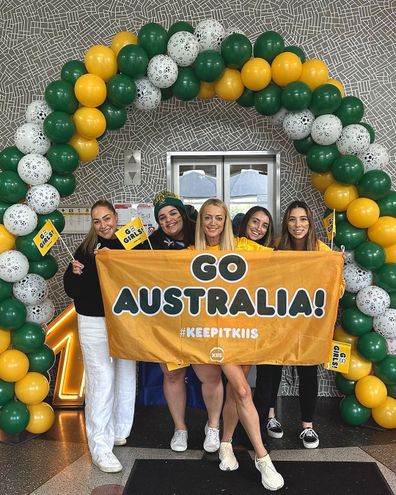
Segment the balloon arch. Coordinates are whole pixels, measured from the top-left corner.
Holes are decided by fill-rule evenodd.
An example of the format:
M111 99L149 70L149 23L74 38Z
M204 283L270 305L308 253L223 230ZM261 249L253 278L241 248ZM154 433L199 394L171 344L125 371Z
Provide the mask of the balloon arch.
M271 31L261 33L253 45L244 34L225 30L216 20L204 20L194 28L188 22L177 22L167 31L157 23L145 24L138 33L120 32L113 37L111 47L96 44L87 50L84 61L71 60L62 67L60 79L49 83L45 90L45 100L33 101L26 110L26 122L15 132L15 144L0 151L0 325L0 428L11 435L25 430L35 433L44 432L52 425L54 414L50 405L43 402L49 391L48 371L54 362L54 353L45 343L44 325L54 317L54 305L48 297L47 280L57 272L57 263L52 255L41 256L32 239L49 218L61 232L65 220L57 208L61 198L72 194L75 188L74 172L81 161L93 160L99 153L98 139L104 132L121 128L126 120L126 105L145 112L153 110L163 101L172 97L185 101L197 98L206 100L216 96L244 107L254 107L262 115L272 117L273 124L283 128L298 152L306 156L314 187L323 193L327 214L336 209L337 229L335 244L347 248L344 275L347 291L341 301L342 308L341 325L335 329L335 340L352 343L351 367L347 374L336 374L336 386L346 396L341 403L341 417L349 425L360 425L371 417L384 428L396 428L396 192L391 191L391 178L382 169L389 164L389 152L380 144L374 143L374 129L362 120L365 108L356 96L344 96L343 84L329 77L327 65L319 59L306 59L303 50L296 46L285 46L282 36Z

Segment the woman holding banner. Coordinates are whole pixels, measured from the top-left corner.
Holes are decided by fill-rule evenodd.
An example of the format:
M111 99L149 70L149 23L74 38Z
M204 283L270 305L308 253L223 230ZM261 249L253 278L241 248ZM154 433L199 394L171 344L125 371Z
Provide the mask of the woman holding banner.
M109 356L108 342L102 297L95 261L95 255L98 249L124 249L115 235L117 228L117 214L112 204L104 200L99 200L91 207L91 227L86 237L77 250L71 263L64 274L64 285L67 295L73 299L78 316L78 329L86 376L85 405L85 418L88 443L93 463L103 472L118 472L122 470L122 465L112 451L114 445L124 445L131 431L134 416L136 387L136 362L122 359L113 359Z
M220 447L219 457L221 461L220 470L234 470L238 468L238 463L234 455L231 442L231 437L236 424L235 418L237 414L250 439L256 454L255 461L255 466L261 472L262 483L265 488L274 491L278 490L283 487L284 483L283 477L277 472L263 443L261 437L258 413L253 403L251 390L246 378L247 367L231 364L226 364L221 366L228 380L226 400L223 411L224 429L226 433L231 431L231 436L224 437ZM229 212L225 204L217 199L209 199L202 206L198 216L195 240L195 249L210 252L224 250L240 250L261 251L270 249L245 238L234 238Z

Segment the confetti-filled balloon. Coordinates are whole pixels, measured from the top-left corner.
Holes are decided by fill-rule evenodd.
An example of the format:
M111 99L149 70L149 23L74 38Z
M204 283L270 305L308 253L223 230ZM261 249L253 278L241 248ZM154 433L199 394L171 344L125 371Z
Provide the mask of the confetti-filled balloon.
M372 284L373 279L373 275L371 271L365 270L354 263L349 263L344 267L343 276L345 281L346 287L346 291L353 293L359 292L362 289Z
M0 254L0 279L4 280L5 282L9 282L13 283L18 282L23 279L27 275L29 268L29 264L28 260L25 255L18 251L14 250L10 250L4 252Z
M155 86L150 82L148 78L143 78L135 81L136 85L136 97L133 103L133 105L137 110L148 111L152 110L158 107L161 101L161 90Z
M322 115L316 118L312 126L311 133L312 139L317 143L321 145L329 145L335 143L340 136L342 131L342 123L340 119L334 115L330 114L325 114L327 115Z
M396 339L396 309L388 309L382 314L373 318L373 327L376 332L380 334L387 339Z
M366 172L372 170L385 168L389 163L389 155L387 150L382 144L374 143L370 144L366 150L358 155L364 166L364 171Z
M169 56L173 59L176 64L180 66L185 67L192 65L198 55L199 51L199 43L196 37L192 33L185 31L180 31L171 36L168 42L167 48L167 52Z
M368 130L363 126L358 124L351 124L345 127L344 127L339 138L336 143L338 149L341 154L348 154L357 155L362 153L366 151L370 144L370 134Z
M288 111L287 110L286 108L282 107L280 110L271 117L273 125L276 127L282 128L285 117L286 116Z
M314 115L311 111L307 109L300 112L291 112L287 113L283 121L283 128L288 138L293 140L297 140L305 138L311 133L312 126L315 119Z
M24 182L31 185L40 185L46 183L50 178L52 174L52 169L49 161L44 156L40 154L32 153L33 154L28 154L21 158L18 164L17 169L19 175Z
M26 277L21 280L13 285L13 291L14 297L18 299L26 305L36 305L40 304L47 298L48 294L48 286L47 282L44 278L37 274L32 273L28 273Z
M158 88L168 88L172 86L175 82L177 78L178 74L178 68L176 63L167 55L160 54L153 57L150 61L148 65L147 74L148 78L152 84Z
M50 140L48 138L43 132L42 125L30 123L27 123L20 126L17 130L15 134L15 144L20 151L25 154L33 153L44 154L47 152L51 144Z
M47 298L41 304L29 306L26 307L27 313L26 321L33 322L41 325L49 323L53 319L55 312L55 308L53 302Z
M25 117L27 123L37 124L42 126L46 117L52 112L52 110L45 100L37 100L30 103L26 111Z
M388 293L383 289L377 286L369 286L360 290L357 295L356 300L356 304L359 310L363 313L370 316L378 316L384 313L389 308L390 304L390 297Z
M11 206L6 210L4 214L3 221L4 225L9 232L16 236L24 236L30 234L36 228L38 220L37 214L27 205L18 203Z
M199 22L195 29L194 33L199 43L200 48L200 52L207 50L214 50L219 51L220 49L221 43L224 38L225 32L224 28L218 21L211 19Z
M52 212L57 209L60 201L60 195L56 188L48 184L45 184L37 186L33 186L28 192L26 196L27 203L36 213L41 214L47 214Z

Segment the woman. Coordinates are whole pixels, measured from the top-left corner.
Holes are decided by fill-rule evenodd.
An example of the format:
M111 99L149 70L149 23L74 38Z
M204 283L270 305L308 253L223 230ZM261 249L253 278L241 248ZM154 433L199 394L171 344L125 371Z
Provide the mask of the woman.
M149 238L153 249L184 249L193 243L195 224L187 218L185 207L180 199L170 191L163 191L157 195L154 201L154 214L159 227ZM220 446L219 424L223 400L223 387L220 368L214 365L193 365L194 370L202 385L202 394L208 414L208 421L205 427L205 439L203 445L205 452L216 452ZM160 366L164 375L163 384L164 393L174 424L175 429L170 444L172 450L180 452L187 450L188 433L185 421L186 397L185 368L174 369L170 371L167 364L161 362ZM141 246L149 249L148 243Z
M274 491L282 488L284 481L282 477L276 470L262 441L258 414L253 403L250 387L248 383L242 365L226 364L221 366L224 373L228 379L226 400L223 412L224 428L226 432L232 430L231 435L235 426L235 410L250 439L256 454L255 463L256 468L261 472L262 483L266 489ZM269 249L244 238L234 238L229 213L225 204L217 199L209 199L202 206L198 216L195 241L195 249L208 251L231 250L252 250L259 251ZM220 448L219 457L221 461L220 468L224 470L233 470L239 467L233 452L230 437L223 439Z
M85 405L85 418L88 443L93 463L103 472L120 472L122 465L112 451L114 445L124 445L131 431L134 416L136 385L136 362L122 359L113 359L109 356L107 335L101 291L95 261L95 255L98 249L124 249L115 235L117 228L117 214L112 204L107 201L99 200L91 207L91 228L86 237L75 253L74 258L64 274L64 285L67 295L73 299L78 316L78 329L86 376Z

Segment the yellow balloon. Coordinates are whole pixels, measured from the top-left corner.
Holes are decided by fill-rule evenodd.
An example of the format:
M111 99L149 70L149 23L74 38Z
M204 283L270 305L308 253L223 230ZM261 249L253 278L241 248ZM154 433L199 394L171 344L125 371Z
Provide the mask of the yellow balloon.
M89 73L97 75L105 81L107 81L116 74L118 69L116 60L116 56L111 48L107 47L103 45L94 45L87 50L84 61L86 67L88 72Z
M259 91L263 89L270 83L271 79L271 67L269 63L264 59L256 57L257 58L252 58L243 65L241 72L241 76L243 85L247 88L253 91Z
M10 331L6 330L7 329L0 328L0 353L4 352L9 347L11 340L11 336Z
M386 247L385 248L385 262L388 263L396 263L396 244L393 244L393 245Z
M107 94L107 90L106 85L103 79L98 76L94 74L84 74L78 78L75 84L74 89L75 95L77 99L83 106L90 107L96 107L101 105L105 101Z
M351 349L356 349L358 340L358 337L350 334L345 331L341 326L337 326L334 332L334 336L333 338L334 340L342 342L351 344Z
M275 83L280 86L285 86L292 82L299 80L302 73L302 68L303 66L300 57L295 54L291 52L283 52L276 56L271 64L272 78Z
M2 253L8 250L12 250L15 245L15 241L16 237L7 230L3 224L0 224L0 253Z
M347 211L347 217L349 222L353 225L358 228L367 228L369 227L378 221L380 213L379 205L374 201L368 198L362 198L364 197L353 200L348 206Z
M99 153L99 144L96 139L87 139L83 137L76 133L71 139L69 143L77 152L81 161L87 161L95 159Z
M215 91L218 96L224 100L229 101L234 101L238 99L242 94L244 90L244 86L242 82L241 74L237 69L226 68L223 73L221 77L215 82Z
M350 365L348 373L342 373L343 377L348 380L356 381L370 374L372 367L372 363L360 356L360 354L356 351L352 350L351 353Z
M197 96L198 99L207 100L211 99L215 96L215 92L214 83L204 82L206 81L200 81L200 88L199 92Z
M366 407L370 408L374 408L380 406L385 400L387 396L387 389L385 384L376 376L368 375L358 380L355 387L355 393L356 397L361 404Z
M53 408L48 404L44 402L34 405L28 405L29 415L29 422L26 428L27 431L34 434L40 434L45 432L49 430L53 424L55 419L55 414Z
M340 92L342 97L346 96L345 95L345 92L344 87L341 82L335 79L329 79L327 82L327 84L331 84L335 86L339 89Z
M4 380L8 382L16 382L20 380L27 374L29 367L29 361L26 355L22 352L18 350L14 349L10 349L4 351L0 356L0 379Z
M379 425L384 428L391 429L396 428L396 401L393 397L388 396L382 404L372 410L372 416L375 422Z
M48 394L49 390L49 383L46 377L40 373L36 372L28 372L24 377L15 384L15 394L20 401L28 405L33 405L41 403L45 398Z
M371 226L368 230L368 236L370 240L384 247L387 247L396 244L396 218L388 216L384 216L379 218L377 222Z
M312 92L319 86L326 83L328 80L328 68L326 64L322 61L317 59L306 60L302 65L302 71L299 80L307 84Z
M324 173L319 173L313 172L311 175L311 182L314 187L321 192L323 192L332 184L336 182L331 172L329 171Z
M73 118L77 133L81 136L87 139L95 139L100 136L105 132L106 128L106 120L102 112L96 108L82 107L77 109L73 116Z
M118 56L120 50L125 46L129 44L137 44L138 42L136 35L130 32L123 31L118 33L112 38L111 47L116 57Z
M324 201L327 207L333 210L334 209L339 212L347 210L349 204L354 200L358 198L358 191L355 185L344 185L337 182L333 182L325 191L324 196Z

